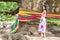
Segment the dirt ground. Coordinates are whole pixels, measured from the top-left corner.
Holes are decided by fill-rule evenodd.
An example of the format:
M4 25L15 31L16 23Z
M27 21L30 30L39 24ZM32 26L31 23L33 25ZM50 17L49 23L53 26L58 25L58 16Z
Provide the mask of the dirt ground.
M28 27L23 27L19 30L21 31L15 34L10 35L13 36L12 37L11 36L12 40L60 40L60 33L56 32L51 32L47 31L46 36L47 37L43 38L37 33L37 29L34 27L36 26L32 27L30 27L26 28ZM0 40L11 40L10 39L8 35L9 35L8 33L4 34L4 33L5 31L3 30L4 29L0 30ZM29 33L32 32L34 34ZM6 31L9 32L9 31L10 30ZM4 31L3 33L2 31L3 31ZM28 30L29 29L29 32ZM3 39L1 39L1 38L2 38Z
M60 40L60 37L46 37L44 38L40 36L32 36L24 35L31 40Z
M46 38L45 36L44 38L39 35L32 35L28 36L30 35L24 35L31 40L60 40L60 33L58 34L53 34L49 32L49 33L46 34Z

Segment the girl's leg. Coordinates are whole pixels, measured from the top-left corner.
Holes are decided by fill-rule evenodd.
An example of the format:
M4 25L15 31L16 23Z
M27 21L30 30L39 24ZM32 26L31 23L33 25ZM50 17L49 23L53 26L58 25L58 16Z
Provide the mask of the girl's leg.
M45 38L46 36L46 25L44 29L44 34L43 34Z
M43 32L41 32L41 37L43 37Z
M46 37L46 33L44 31L44 37Z

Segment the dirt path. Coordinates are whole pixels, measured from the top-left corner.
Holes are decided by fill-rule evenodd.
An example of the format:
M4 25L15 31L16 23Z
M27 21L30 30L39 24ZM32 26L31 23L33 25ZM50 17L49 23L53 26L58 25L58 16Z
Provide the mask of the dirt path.
M60 40L60 38L58 37L44 37L46 38L41 37L37 36L39 37L36 37L25 35L29 40Z
M28 36L30 35L24 35L28 38L30 39L28 40L60 40L60 37L56 37L55 34L50 33L52 32L49 32L45 35L47 36L44 38L39 35L32 35Z

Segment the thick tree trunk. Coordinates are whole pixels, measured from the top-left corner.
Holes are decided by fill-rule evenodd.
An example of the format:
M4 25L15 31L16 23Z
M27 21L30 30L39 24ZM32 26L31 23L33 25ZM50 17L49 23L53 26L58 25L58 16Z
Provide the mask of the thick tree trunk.
M50 13L60 13L60 0L47 0L45 4L48 4L50 8Z

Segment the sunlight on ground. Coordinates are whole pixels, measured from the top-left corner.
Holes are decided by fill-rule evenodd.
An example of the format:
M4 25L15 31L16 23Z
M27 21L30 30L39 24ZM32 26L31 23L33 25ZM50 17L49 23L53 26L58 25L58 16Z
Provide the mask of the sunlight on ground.
M3 40L1 37L0 40Z

